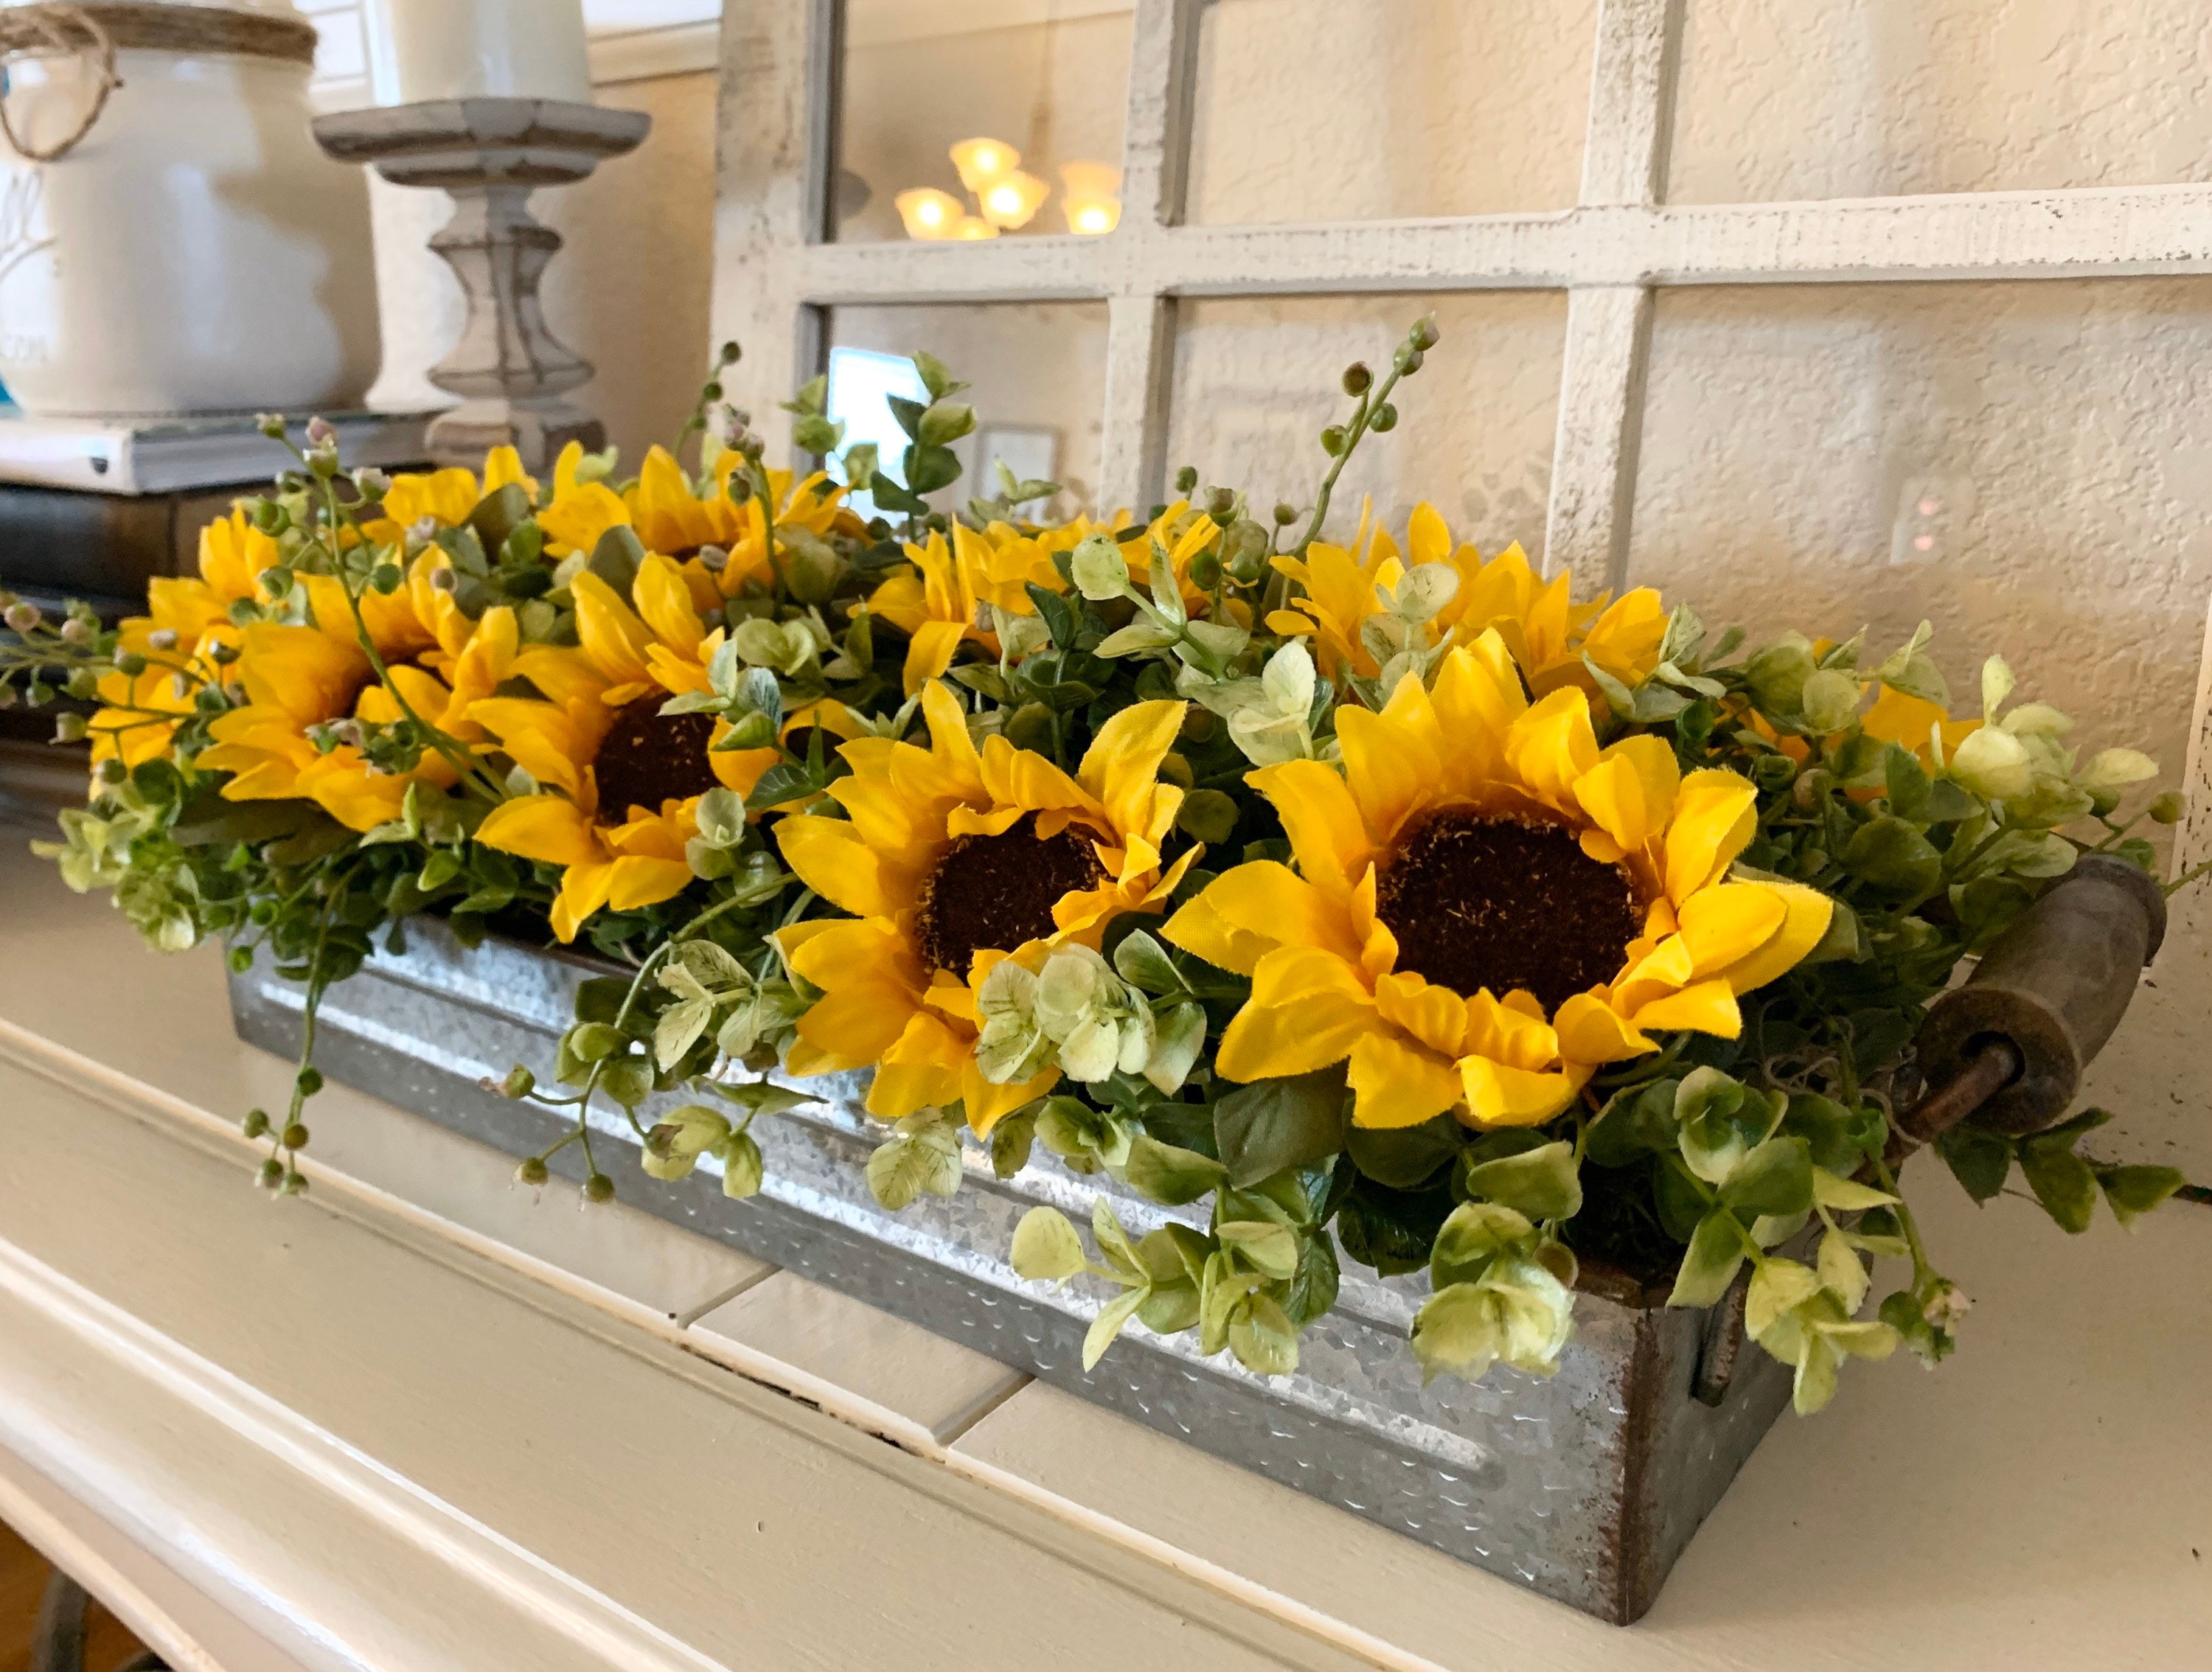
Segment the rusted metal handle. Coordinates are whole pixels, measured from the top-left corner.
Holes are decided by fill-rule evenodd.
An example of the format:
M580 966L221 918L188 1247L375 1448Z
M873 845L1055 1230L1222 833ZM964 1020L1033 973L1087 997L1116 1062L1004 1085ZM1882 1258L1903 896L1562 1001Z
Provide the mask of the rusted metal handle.
M2078 1091L2086 1069L2115 1031L2136 990L2141 973L2162 942L2166 917L2164 893L2147 873L2124 860L2093 854L2084 857L1987 950L1970 981L1935 1000L1916 1042L1921 1079L1932 1090L1897 1123L1908 1138L1924 1144L1966 1119L1996 1134L2015 1137L2042 1130L2063 1118Z

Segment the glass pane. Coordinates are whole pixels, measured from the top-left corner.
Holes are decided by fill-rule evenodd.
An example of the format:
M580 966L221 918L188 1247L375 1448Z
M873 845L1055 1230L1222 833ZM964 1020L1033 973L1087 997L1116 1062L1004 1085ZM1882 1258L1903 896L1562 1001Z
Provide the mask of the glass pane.
M1669 197L1699 203L2131 185L2212 179L2212 108L2204 102L2204 64L2212 47L2212 15L2201 0L2133 0L2119 7L2079 0L1689 0Z
M1117 220L1131 33L1130 0L846 0L839 178L833 196L834 236L848 241L1107 232Z
M1213 0L1201 24L1188 219L1199 223L1280 222L1486 214L1571 207L1578 195L1594 40L1595 0L1393 0L1393 4L1345 5L1341 0Z
M2020 673L2022 696L2048 699L2076 717L2076 741L2146 748L2174 775L2182 770L2212 577L2212 417L2197 386L2212 347L2212 279L2188 278L2020 283L1664 290L1658 299L1632 545L1632 577L1692 604L1709 623L1742 622L1756 637L1789 627L1842 639L1864 623L1885 655L1924 617L1936 623L1935 654L1963 711L1973 712L1979 659L2001 651Z
M1103 302L835 307L830 313L829 414L847 424L847 441L877 440L884 466L896 481L906 439L890 416L887 396L927 399L908 357L920 350L936 355L956 377L974 386L959 397L976 408L977 429L952 446L963 466L960 481L933 499L945 509L999 491L994 460L1003 459L1019 479L1056 481L1063 491L1047 506L1030 508L1064 516L1092 509L1099 472L1107 315Z
M1398 386L1399 427L1364 440L1334 489L1328 529L1336 538L1351 538L1365 499L1401 540L1413 507L1431 502L1457 536L1489 554L1517 539L1534 559L1541 557L1566 313L1562 292L1486 292L1443 295L1405 295L1191 301L1181 305L1172 393L1169 464L1196 465L1204 482L1243 488L1261 508L1281 500L1309 508L1328 462L1317 437L1350 407L1338 382L1343 368L1357 359L1382 372L1413 320L1432 311L1443 337L1420 371Z

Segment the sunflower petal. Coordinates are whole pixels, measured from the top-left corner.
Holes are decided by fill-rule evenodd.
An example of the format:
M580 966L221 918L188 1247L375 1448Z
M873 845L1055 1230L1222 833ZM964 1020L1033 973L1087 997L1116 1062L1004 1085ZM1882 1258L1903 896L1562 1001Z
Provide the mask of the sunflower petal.
M942 1108L961 1097L964 1072L973 1062L972 1042L963 1037L942 1019L919 1008L908 1017L902 1031L878 1057L867 1101L868 1111L883 1120L899 1120L926 1108Z
M1084 756L1077 775L1083 787L1103 806L1117 833L1148 833L1161 763L1176 741L1189 706L1182 702L1161 700L1139 702L1121 710L1107 720Z
M1254 996L1240 1011L1224 1034L1217 1061L1221 1073L1232 1080L1247 1082L1310 1072L1344 1060L1358 1040L1375 1026L1374 1003L1355 971L1340 958L1309 946L1287 946L1263 957L1254 973Z
M1570 687L1551 692L1515 720L1506 733L1505 756L1512 772L1540 800L1558 811L1572 813L1578 807L1572 791L1577 781L1598 765L1599 751L1586 699L1579 690Z
M1555 1020L1561 1059L1572 1062L1596 1065L1629 1060L1656 1049L1656 1043L1619 1015L1605 1002L1591 994L1577 994L1568 999L1560 1007Z
M1832 899L1820 891L1795 883L1760 883L1729 885L1756 887L1780 897L1785 915L1770 939L1725 968L1713 971L1739 994L1757 988L1779 977L1802 961L1825 938L1835 907Z
M862 917L888 916L912 904L900 891L887 886L884 856L870 845L851 821L802 814L786 817L774 824L775 836L785 861L802 883L834 904Z
M1462 1096L1462 1079L1455 1064L1379 1031L1364 1034L1352 1047L1349 1059L1348 1082L1356 1095L1352 1124L1364 1128L1385 1129L1417 1126L1452 1107Z
M1443 777L1445 749L1436 712L1420 678L1410 674L1402 678L1379 714L1347 704L1338 710L1337 725L1346 769L1346 781L1368 832L1378 843L1391 841L1412 813L1436 797Z
M1469 1124L1485 1128L1538 1125L1554 1118L1573 1101L1580 1084L1571 1071L1536 1072L1499 1063L1480 1055L1470 1055L1459 1062Z
M1631 1018L1636 1028L1645 1032L1684 1030L1692 1030L1726 1038L1738 1037L1741 1030L1741 1014L1733 992L1726 980L1711 980L1691 985L1676 993L1645 1004Z
M1301 872L1312 881L1331 890L1346 888L1369 867L1373 845L1358 806L1343 776L1334 768L1317 761L1297 760L1267 767L1248 775L1247 781L1267 797L1279 816Z
M1719 769L1694 771L1683 780L1665 844L1665 883L1667 894L1679 908L1698 890L1716 880L1748 842L1756 828L1756 789L1749 781L1735 773Z
M706 628L693 606L690 589L678 564L665 556L649 553L641 566L632 589L639 613L660 642L685 658L694 658L706 635Z
M490 812L477 830L475 838L483 845L525 858L570 867L592 865L607 858L589 817L567 799L549 793L509 799Z

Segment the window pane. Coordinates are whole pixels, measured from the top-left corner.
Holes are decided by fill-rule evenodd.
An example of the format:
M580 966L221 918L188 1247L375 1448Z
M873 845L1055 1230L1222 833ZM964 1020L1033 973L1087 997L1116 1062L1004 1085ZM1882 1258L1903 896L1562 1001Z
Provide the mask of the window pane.
M877 440L884 467L897 480L905 438L890 416L887 395L927 399L908 357L920 350L936 355L956 377L974 386L958 398L975 405L976 430L952 445L963 466L962 478L932 502L947 508L999 490L994 459L1002 459L1020 479L1057 481L1063 491L1045 508L1060 516L1092 509L1100 464L1106 321L1103 303L1054 303L836 307L830 312L830 416L846 423L848 441Z
M833 197L833 235L844 241L1106 232L1117 220L1131 33L1130 0L847 0L839 178Z
M1364 440L1335 488L1328 529L1337 538L1350 538L1365 499L1401 538L1412 508L1425 500L1437 506L1455 534L1491 553L1517 538L1534 559L1542 550L1566 310L1562 293L1487 292L1435 296L1406 295L1192 301L1182 304L1177 334L1169 465L1195 465L1204 482L1245 489L1262 514L1279 499L1309 508L1328 462L1317 437L1350 407L1338 383L1344 367L1358 359L1381 373L1407 327L1425 311L1435 313L1443 338L1419 372L1398 386L1399 427Z
M1395 0L1389 4L1345 5L1341 0L1215 0L1202 16L1188 219L1200 223L1278 222L1501 213L1571 207L1578 195L1594 40L1594 0Z
M2212 280L2191 278L1992 284L1771 288L1662 291L1657 304L1631 575L1694 605L1710 623L1742 622L1756 638L1788 627L1842 639L1865 623L1883 655L1927 617L1959 709L1973 713L1980 658L2002 652L2021 674L2021 696L2048 699L2076 717L2078 742L2144 747L2173 775L2182 769L2212 570L2212 418L2197 386L2212 345Z
M2204 65L2212 52L2212 15L2201 0L2136 0L2119 7L2076 0L1995 5L1991 0L1689 0L1669 196L1698 203L2130 185L2212 179L2212 109L2204 103Z

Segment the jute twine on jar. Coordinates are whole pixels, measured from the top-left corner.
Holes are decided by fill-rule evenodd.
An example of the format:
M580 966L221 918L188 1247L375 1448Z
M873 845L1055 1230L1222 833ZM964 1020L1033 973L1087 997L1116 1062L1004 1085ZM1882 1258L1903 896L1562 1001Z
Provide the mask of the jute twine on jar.
M16 153L30 161L52 162L65 155L92 131L112 93L125 84L116 68L118 51L143 50L256 57L312 65L318 36L314 28L301 18L192 4L128 3L120 0L86 0L85 3L46 3L0 9L0 68L21 61L76 58L85 63L94 89L83 117L66 137L47 147L31 146L16 131L3 97L0 97L0 133Z

